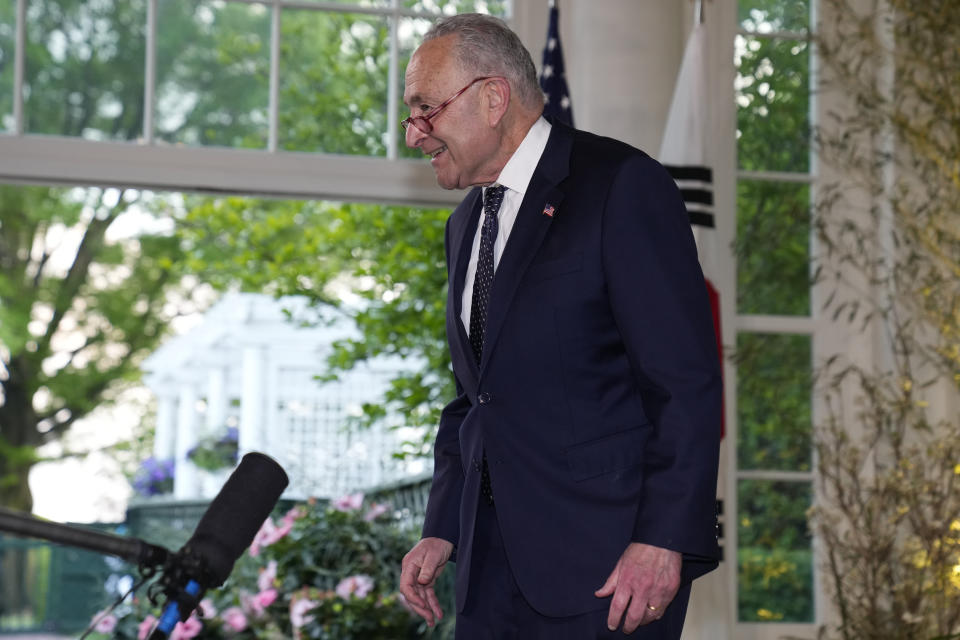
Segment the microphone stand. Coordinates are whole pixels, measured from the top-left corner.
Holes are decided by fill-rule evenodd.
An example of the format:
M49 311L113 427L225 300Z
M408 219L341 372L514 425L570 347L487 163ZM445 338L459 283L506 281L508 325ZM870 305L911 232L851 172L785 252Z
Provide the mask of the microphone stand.
M59 544L80 548L108 555L117 556L137 565L141 572L151 573L164 564L170 554L167 549L136 538L128 538L120 536L42 520L31 515L21 513L0 507L0 531L8 532L21 537L38 538Z
M128 538L115 535L42 520L31 515L17 512L0 507L0 532L7 532L22 537L38 538L55 543L119 557L135 564L145 579L152 577L161 567L165 569L164 584L169 601L156 628L150 636L150 640L165 639L179 620L183 611L190 612L196 607L202 594L199 584L192 580L184 581L185 587L179 589L174 586L174 581L182 576L184 558L179 554L171 554L166 548L135 538Z

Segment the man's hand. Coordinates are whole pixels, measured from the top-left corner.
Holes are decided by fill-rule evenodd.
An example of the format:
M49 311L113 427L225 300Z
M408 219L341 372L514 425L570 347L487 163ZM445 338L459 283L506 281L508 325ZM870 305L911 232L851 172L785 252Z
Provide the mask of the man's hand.
M414 612L424 618L431 627L444 616L434 589L434 585L450 557L453 550L453 543L440 538L428 537L420 540L403 558L400 582L400 591Z
M658 620L675 596L679 588L682 557L679 552L640 543L631 543L624 552L603 586L594 595L601 598L613 595L608 616L608 628L612 631L618 629L622 618L624 634L632 633L637 627Z

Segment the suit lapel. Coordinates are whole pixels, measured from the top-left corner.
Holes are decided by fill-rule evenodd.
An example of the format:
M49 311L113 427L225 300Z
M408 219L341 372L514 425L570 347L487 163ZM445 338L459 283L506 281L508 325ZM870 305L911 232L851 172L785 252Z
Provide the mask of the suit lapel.
M562 215L560 204L565 193L557 186L568 175L573 133L571 129L554 124L546 146L528 187L496 272L488 310L481 370L486 364L495 345L508 310L520 281L543 241L555 215Z
M461 319L463 290L473 242L481 210L481 188L475 188L465 199L454 215L462 213L454 222L458 223L451 228L451 241L455 243L455 250L451 257L454 268L451 274L452 281L447 284L453 296L448 302L448 308L453 310L453 316L450 320L455 328L456 339L450 339L451 347L456 352L451 354L453 362L464 361L469 362L468 369L473 376L477 376L477 367L465 328ZM463 384L468 385L467 380L460 380ZM475 383L467 386L475 387Z

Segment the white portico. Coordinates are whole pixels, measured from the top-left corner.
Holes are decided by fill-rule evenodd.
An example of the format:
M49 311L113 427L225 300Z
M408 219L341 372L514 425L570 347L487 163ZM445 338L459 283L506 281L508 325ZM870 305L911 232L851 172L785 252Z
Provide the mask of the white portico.
M391 454L398 449L402 434L379 428L348 429L348 417L359 413L364 402L378 402L391 377L406 364L399 361L378 360L341 375L338 381L322 383L316 377L326 373L326 358L334 341L352 335L351 321L331 315L322 322L305 326L289 317L319 319L301 299L230 293L206 313L200 326L169 340L144 362L145 382L157 398L156 432L154 454L158 459L176 459L174 497L178 499L210 498L221 488L227 472L212 473L198 469L186 456L202 436L219 436L230 427L237 427L239 455L256 450L274 457L286 470L292 482L285 495L292 498L335 497L349 491L371 487L423 470L419 467L393 460Z

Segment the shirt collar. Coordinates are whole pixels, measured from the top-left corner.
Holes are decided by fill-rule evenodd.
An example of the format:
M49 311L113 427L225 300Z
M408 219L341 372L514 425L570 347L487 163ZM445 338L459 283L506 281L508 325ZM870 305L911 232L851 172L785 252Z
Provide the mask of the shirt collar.
M542 115L531 127L522 141L502 170L496 182L511 190L523 195L539 162L548 140L552 126Z

